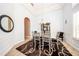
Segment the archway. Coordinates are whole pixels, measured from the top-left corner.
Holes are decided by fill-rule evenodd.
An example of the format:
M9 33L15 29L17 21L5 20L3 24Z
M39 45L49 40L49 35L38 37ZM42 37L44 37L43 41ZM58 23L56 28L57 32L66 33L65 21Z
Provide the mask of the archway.
M30 39L30 19L27 17L25 17L24 22L24 38L25 40Z

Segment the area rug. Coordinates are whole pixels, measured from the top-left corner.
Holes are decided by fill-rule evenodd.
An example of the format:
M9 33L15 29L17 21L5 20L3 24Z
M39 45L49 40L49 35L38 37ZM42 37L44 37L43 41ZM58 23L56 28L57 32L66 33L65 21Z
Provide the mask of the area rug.
M49 53L48 51L49 51L49 46L48 46L48 43L45 42L44 44L46 45L45 45L43 50L42 49L40 54L40 49L38 48L39 45L37 40L37 45L36 45L36 49L33 48L34 44L33 44L33 40L30 41L18 47L16 49L27 56L50 56L48 55ZM60 41L58 47L57 47L56 41L52 40L52 42L54 42L54 44L55 45L54 48L55 48L55 51L51 52L51 56L72 56L72 54L64 46ZM62 51L62 47L64 47L63 53L61 52ZM58 48L58 47L60 47Z

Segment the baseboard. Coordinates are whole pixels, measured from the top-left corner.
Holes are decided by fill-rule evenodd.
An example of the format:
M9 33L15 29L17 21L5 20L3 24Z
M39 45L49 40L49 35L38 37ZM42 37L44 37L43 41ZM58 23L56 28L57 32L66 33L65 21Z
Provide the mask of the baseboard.
M74 45L76 44L74 44L68 40L65 40L65 42L71 46L73 48L78 51L79 51L79 48Z

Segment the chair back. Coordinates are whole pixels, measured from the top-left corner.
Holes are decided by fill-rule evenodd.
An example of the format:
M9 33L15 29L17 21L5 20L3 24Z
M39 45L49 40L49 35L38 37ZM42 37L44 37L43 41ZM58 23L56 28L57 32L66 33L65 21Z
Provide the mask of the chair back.
M63 39L64 32L57 32L57 34L56 39L62 38L60 39L64 40Z

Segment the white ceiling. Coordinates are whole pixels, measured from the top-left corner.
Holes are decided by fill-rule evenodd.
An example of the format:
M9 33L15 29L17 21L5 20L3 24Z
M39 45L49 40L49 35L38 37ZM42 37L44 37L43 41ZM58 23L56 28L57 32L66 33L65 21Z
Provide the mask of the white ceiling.
M25 3L27 4L22 4L33 14L37 14L35 15L39 14L44 13L51 11L54 11L59 10L63 8L63 4L61 3ZM32 6L32 4L33 4L33 5Z

